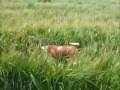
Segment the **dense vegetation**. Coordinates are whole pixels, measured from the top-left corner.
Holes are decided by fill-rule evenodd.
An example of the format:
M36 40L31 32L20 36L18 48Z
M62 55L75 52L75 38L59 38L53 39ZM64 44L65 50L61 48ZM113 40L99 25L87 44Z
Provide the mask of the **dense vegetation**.
M0 0L0 90L27 90L25 89L32 90L120 90L120 23L119 0ZM69 44L69 42L79 42L80 44L79 49L80 51L78 56L69 59L69 63L65 64L51 57L45 52L41 51L40 47L43 45L55 44L60 45L65 44Z

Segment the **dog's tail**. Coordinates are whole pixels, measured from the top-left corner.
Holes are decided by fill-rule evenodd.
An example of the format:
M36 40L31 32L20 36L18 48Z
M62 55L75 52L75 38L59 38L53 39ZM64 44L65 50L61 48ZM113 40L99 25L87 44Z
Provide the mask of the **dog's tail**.
M69 44L71 45L78 46L81 44L74 42L70 42Z

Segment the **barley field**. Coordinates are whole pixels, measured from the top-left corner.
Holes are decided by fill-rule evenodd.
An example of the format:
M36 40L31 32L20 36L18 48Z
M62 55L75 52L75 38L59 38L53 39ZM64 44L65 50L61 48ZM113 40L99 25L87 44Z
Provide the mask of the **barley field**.
M120 0L0 0L0 90L120 90L120 10ZM68 44L71 42L76 42L80 43L79 50L79 54L75 57L69 58L69 62L66 64L59 60L51 57L45 52L41 50L41 46L46 45L54 44L59 45Z

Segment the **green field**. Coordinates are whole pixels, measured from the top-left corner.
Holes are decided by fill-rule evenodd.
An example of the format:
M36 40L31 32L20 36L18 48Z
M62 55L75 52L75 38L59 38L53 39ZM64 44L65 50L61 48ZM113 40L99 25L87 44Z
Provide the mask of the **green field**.
M0 0L0 90L120 90L120 10L120 0ZM69 42L76 42L80 43L79 50L79 54L75 57L69 58L69 62L66 64L49 56L47 53L42 51L41 48L42 45L47 45L54 44L58 45L69 44Z

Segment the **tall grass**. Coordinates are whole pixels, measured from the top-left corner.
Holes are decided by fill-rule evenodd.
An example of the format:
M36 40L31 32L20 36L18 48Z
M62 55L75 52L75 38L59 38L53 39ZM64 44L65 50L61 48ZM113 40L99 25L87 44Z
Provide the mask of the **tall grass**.
M120 60L119 62L120 54L120 32L119 21L120 17L119 12L119 6L118 1L111 0L102 1L104 0L98 1L99 0L89 2L89 0L83 0L79 1L66 0L64 4L53 0L48 3L41 3L37 1L31 0L27 2L23 3L24 1L19 2L19 1L12 0L11 2L5 2L0 3L0 89L11 90L27 90L25 89L32 90L120 90ZM66 64L49 56L46 52L41 51L40 47L43 45L56 44L56 45L69 44L69 42L79 42L80 46L78 47L79 51L79 55L75 57L69 59L68 63Z

